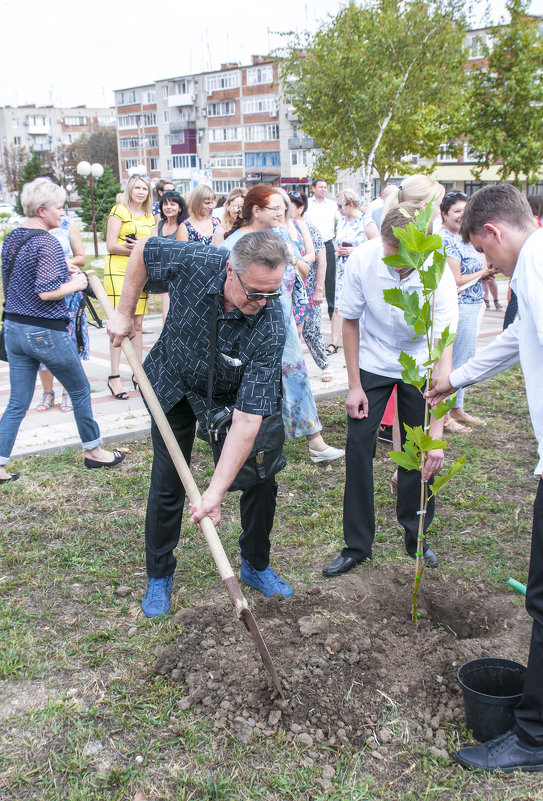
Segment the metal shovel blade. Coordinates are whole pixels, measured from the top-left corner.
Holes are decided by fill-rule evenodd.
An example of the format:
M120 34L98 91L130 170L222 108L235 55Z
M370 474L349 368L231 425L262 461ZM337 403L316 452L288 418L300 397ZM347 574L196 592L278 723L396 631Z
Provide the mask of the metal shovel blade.
M238 618L242 620L255 642L264 664L272 679L274 687L283 696L280 680L255 619L251 612L230 564L214 525L209 517L204 517L200 522L200 526ZM139 386L140 391L145 400L159 430L190 501L196 507L201 506L201 496L169 423L129 338L125 336L121 345ZM89 282L108 319L110 318L114 310L97 275L89 275Z

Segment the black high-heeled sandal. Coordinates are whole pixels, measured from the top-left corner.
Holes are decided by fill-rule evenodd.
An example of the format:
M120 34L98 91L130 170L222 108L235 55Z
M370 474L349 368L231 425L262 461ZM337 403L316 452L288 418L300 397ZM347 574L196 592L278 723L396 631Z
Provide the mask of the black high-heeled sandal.
M134 374L132 376L132 382L134 389L134 391L139 391L139 384L136 380Z
M122 400L129 399L128 393L124 390L118 393L115 393L109 383L111 380L119 378L120 380L120 375L118 374L116 375L112 375L108 376L107 385L112 395L117 399Z

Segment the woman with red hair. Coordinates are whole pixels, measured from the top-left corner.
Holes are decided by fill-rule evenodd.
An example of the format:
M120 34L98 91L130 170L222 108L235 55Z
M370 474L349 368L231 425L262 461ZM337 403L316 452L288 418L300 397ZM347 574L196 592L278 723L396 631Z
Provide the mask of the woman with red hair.
M268 229L276 229L278 234L285 240L291 254L291 261L286 266L282 284L281 302L283 307L286 332L286 340L282 358L283 398L283 418L287 440L306 435L310 457L313 462L323 462L341 458L345 451L326 445L321 434L322 426L319 420L292 310L292 294L298 263L300 269L307 269L307 265L302 260L297 248L284 228L279 227L285 215L285 200L271 185L259 184L252 188L246 196L240 216L225 239L223 247L231 249L239 239L247 233Z

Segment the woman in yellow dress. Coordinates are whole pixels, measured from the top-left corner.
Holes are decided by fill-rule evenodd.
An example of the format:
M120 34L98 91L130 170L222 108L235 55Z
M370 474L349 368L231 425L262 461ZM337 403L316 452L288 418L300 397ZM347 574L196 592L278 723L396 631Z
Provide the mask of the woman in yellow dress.
M122 203L115 205L109 214L106 233L106 241L108 253L105 261L104 276L105 289L115 309L120 297L129 256L138 238L151 235L155 222L152 213L152 197L150 181L146 176L134 175L127 182L124 192ZM122 349L110 345L110 356L111 374L108 379L108 387L115 398L121 400L128 399L128 394L123 388L120 377L119 368ZM133 343L140 362L142 358L142 329L143 317L147 310L148 300L147 292L143 292L138 301L134 322L136 333ZM138 386L134 382L134 390Z

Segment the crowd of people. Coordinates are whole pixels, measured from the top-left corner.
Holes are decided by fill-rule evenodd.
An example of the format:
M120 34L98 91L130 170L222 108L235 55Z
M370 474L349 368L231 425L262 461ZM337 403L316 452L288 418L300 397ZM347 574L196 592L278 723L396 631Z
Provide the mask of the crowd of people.
M324 463L345 457L346 471L343 512L344 548L321 572L333 579L371 559L375 533L373 461L378 433L387 409L394 415L398 449L405 440L405 426L425 425L425 399L419 390L403 380L399 357L404 350L420 369L428 357L425 337L414 335L399 309L385 302L383 291L397 287L423 296L420 273L408 267L389 267L383 259L398 253L398 229L405 228L421 209L432 206L431 226L441 236L448 265L434 294L434 337L449 327L457 339L445 349L434 371L434 382L425 395L433 405L456 390L455 406L445 419L431 419L430 434L439 441L444 430L465 435L485 421L464 410L464 388L520 361L525 375L530 409L539 447L538 477L543 464L542 356L543 320L538 303L543 287L541 207L507 184L485 187L470 198L458 191L449 192L427 175L414 175L386 188L368 209L354 191L345 188L332 202L324 179L314 180L312 196L266 184L233 189L219 209L214 190L201 184L185 200L168 181L158 181L156 204L148 176L132 174L107 220L104 284L115 311L108 324L111 368L107 386L116 401L129 398L120 378L121 340L128 335L142 360L142 327L150 290L162 295L163 328L143 365L188 463L196 433L209 440L212 416L226 407L233 408L230 429L199 508L190 506L191 522L196 525L207 515L219 526L222 502L253 447L263 420L281 409L286 439L305 438L311 463ZM25 186L20 196L27 222L6 237L2 251L5 343L9 359L11 393L0 423L0 484L20 478L6 469L20 424L31 403L38 373L44 390L37 411L49 411L54 401L53 376L63 385L61 410L74 412L87 469L117 466L125 454L105 451L91 405L89 384L81 363L90 350L83 312L88 284L81 236L64 216L65 191L50 173ZM543 488L536 496L527 606L534 621L526 685L513 730L492 742L458 752L462 765L489 770L543 770ZM158 428L152 420L153 461L145 522L147 587L141 606L147 618L168 614L186 494ZM241 581L268 596L292 597L294 589L270 566L272 533L278 487L275 475L263 475L241 491ZM346 451L326 443L303 356L304 345L321 370L323 382L331 381L330 363L343 345L348 377ZM409 557L417 554L420 473L400 467L393 478L397 493L396 509ZM478 330L497 271L510 277L508 317L504 331L484 353L475 354ZM429 486L445 462L442 449L428 451L421 480ZM321 328L323 303L331 320L331 341L325 346ZM425 540L423 558L429 568L440 563L436 552ZM432 525L434 498L425 512L424 529Z

